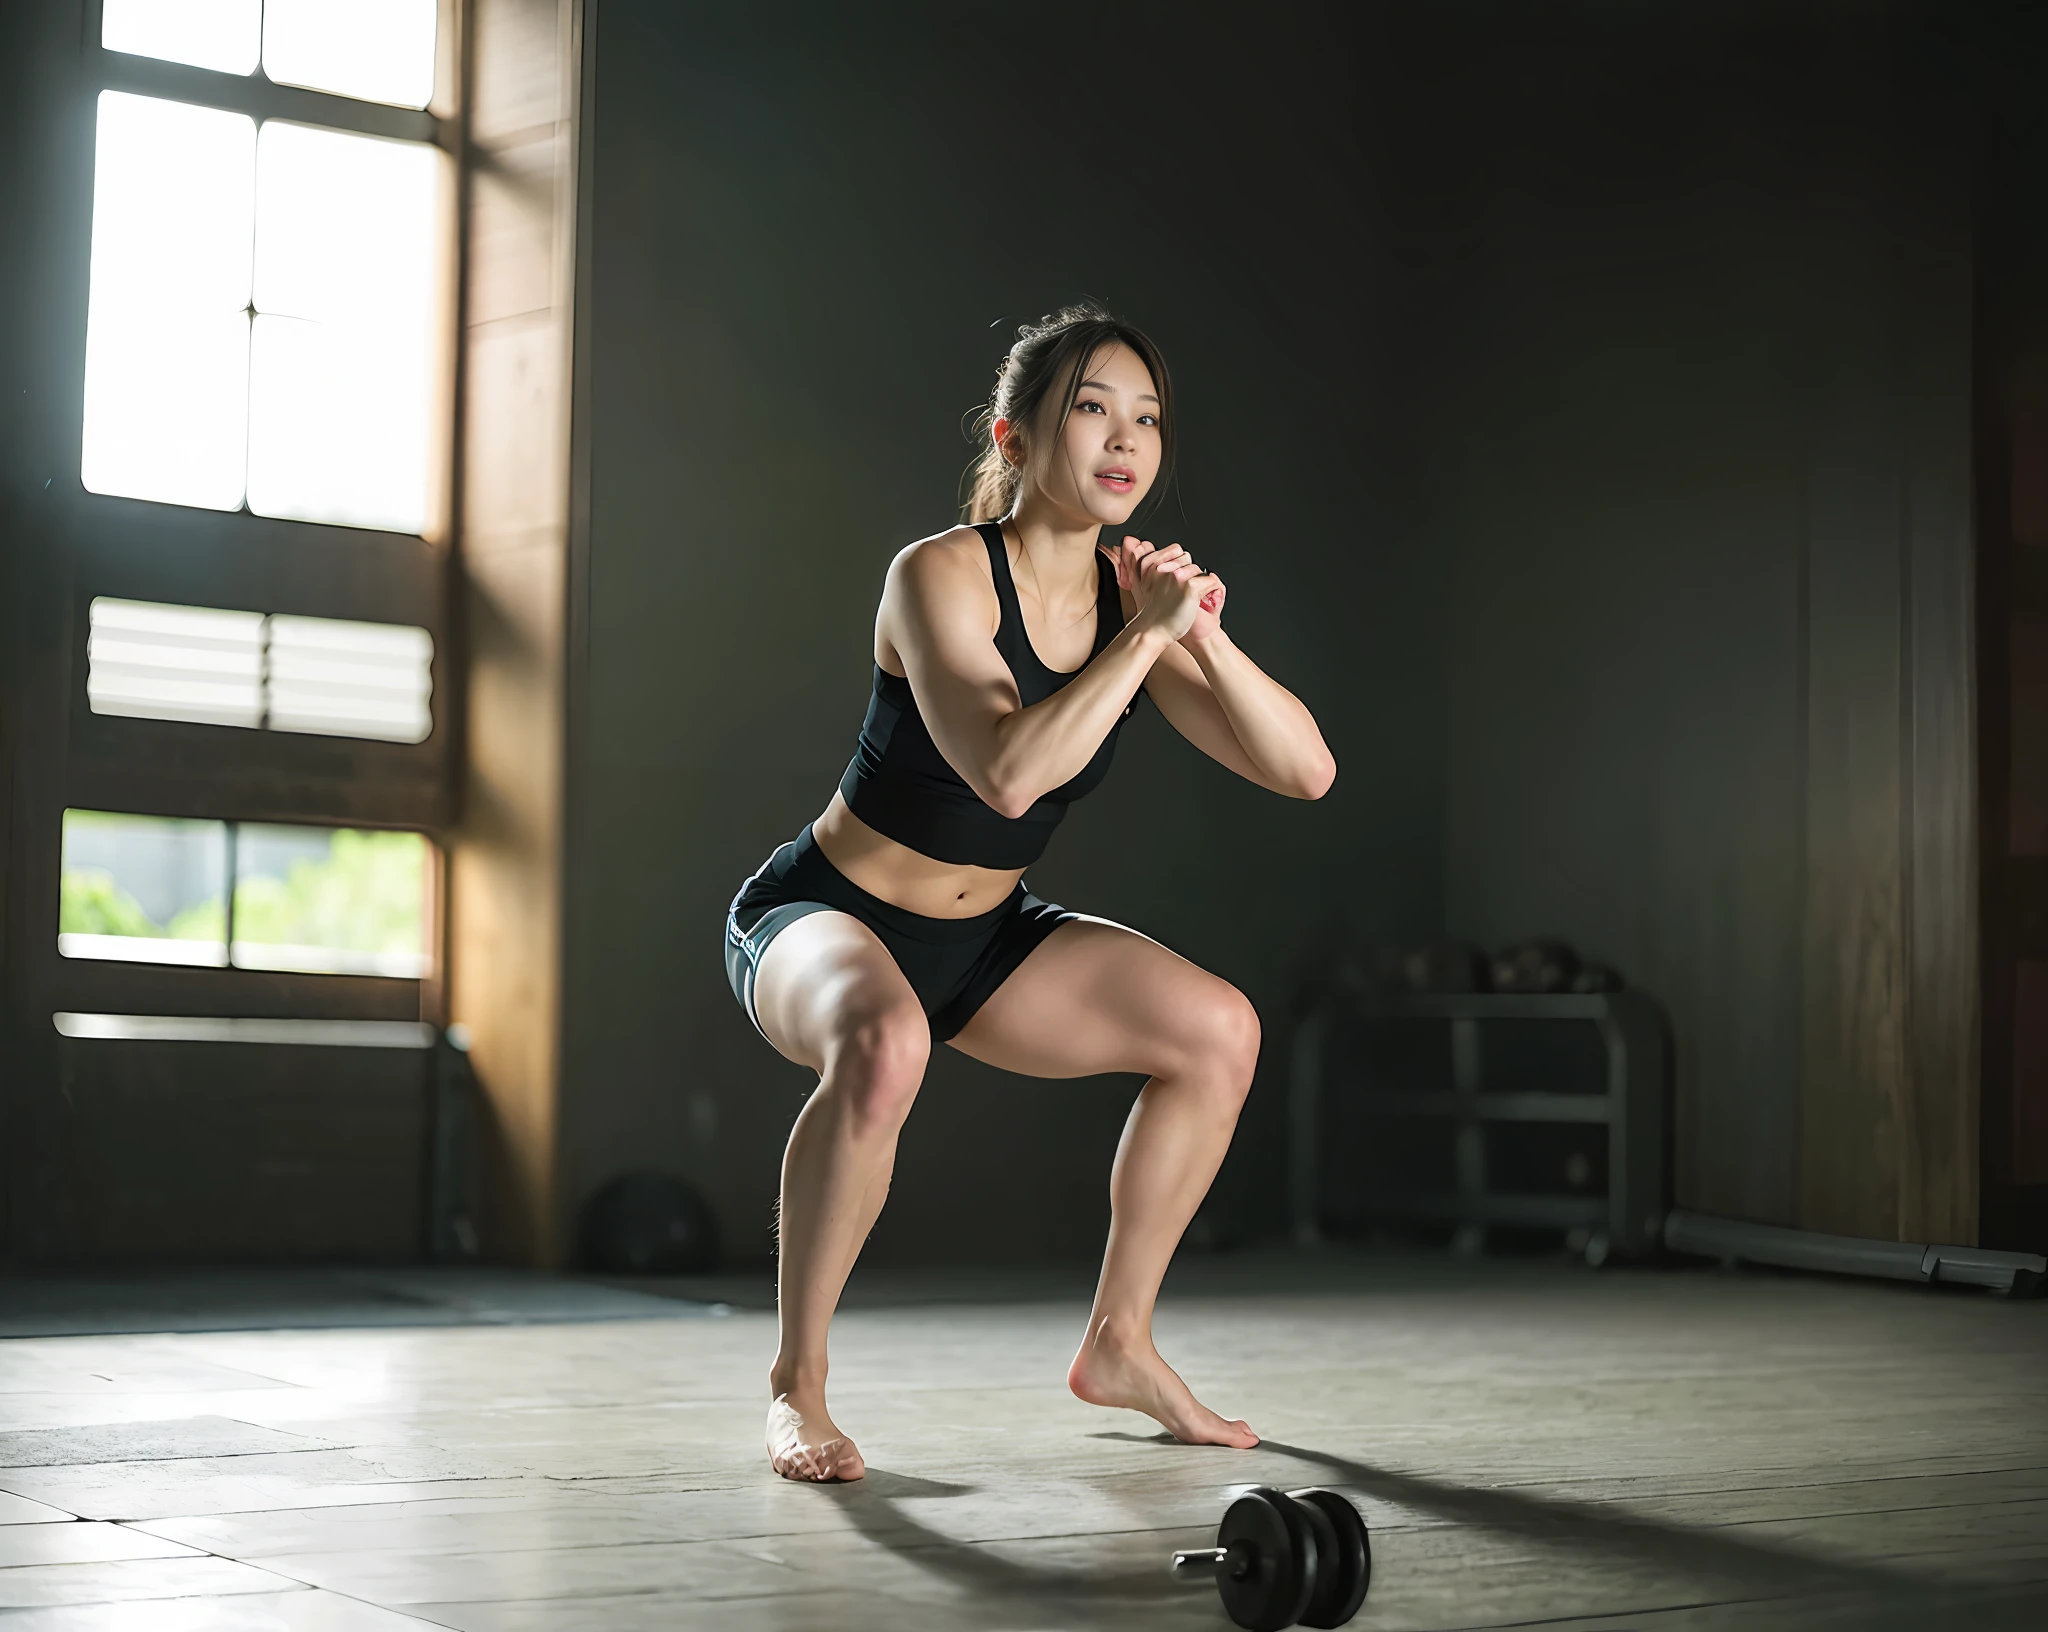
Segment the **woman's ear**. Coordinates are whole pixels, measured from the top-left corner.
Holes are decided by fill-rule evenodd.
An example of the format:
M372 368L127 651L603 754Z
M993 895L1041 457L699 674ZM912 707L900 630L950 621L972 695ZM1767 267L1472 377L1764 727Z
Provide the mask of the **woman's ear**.
M1023 462L1022 449L1016 446L1012 438L1012 421L1005 417L998 417L993 422L991 429L992 442L1008 463L1020 467Z

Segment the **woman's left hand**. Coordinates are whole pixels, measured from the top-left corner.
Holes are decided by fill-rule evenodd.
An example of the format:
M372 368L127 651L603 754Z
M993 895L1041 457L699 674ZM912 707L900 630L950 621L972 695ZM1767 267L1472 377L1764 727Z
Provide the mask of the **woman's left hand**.
M1193 647L1220 631L1220 619L1228 588L1219 580L1215 588L1205 595L1189 630L1180 637L1181 645ZM1126 534L1115 551L1113 559L1119 588L1135 591L1138 587L1139 563L1157 548L1150 542ZM1184 577L1197 575L1203 570L1190 559L1176 569L1176 575Z

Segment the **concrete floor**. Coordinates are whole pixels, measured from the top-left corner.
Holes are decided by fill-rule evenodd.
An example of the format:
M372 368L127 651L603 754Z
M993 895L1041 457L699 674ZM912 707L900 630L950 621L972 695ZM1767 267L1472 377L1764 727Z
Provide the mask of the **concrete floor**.
M2048 1624L2048 1304L1840 1281L1696 1272L1595 1274L1549 1265L1335 1260L1223 1260L1178 1271L1160 1318L1161 1345L1206 1399L1269 1436L1249 1454L1163 1444L1143 1421L1078 1404L1060 1386L1086 1301L1072 1277L868 1281L835 1330L835 1409L875 1470L860 1486L803 1489L767 1474L758 1439L773 1326L754 1281L731 1283L725 1317L580 1319L545 1323L15 1338L0 1349L0 1632L53 1628L527 1631L536 1628L1010 1632L1228 1626L1209 1587L1176 1587L1163 1568L1172 1548L1206 1543L1227 1497L1246 1483L1335 1484L1357 1499L1372 1527L1377 1575L1358 1628L1476 1627L2038 1629Z

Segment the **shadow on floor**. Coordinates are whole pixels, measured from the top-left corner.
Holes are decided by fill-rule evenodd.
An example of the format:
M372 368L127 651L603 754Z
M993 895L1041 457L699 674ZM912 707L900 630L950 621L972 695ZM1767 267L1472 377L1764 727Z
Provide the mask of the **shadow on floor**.
M1270 1483L1321 1483L1554 1549L1628 1558L1687 1588L1695 1608L1786 1598L1811 1601L1827 1623L1891 1632L1957 1623L1967 1605L1973 1632L2038 1626L2038 1600L2011 1607L2023 1618L2009 1620L1999 1611L2008 1591L1931 1583L1881 1565L1815 1557L1790 1548L1651 1520L1606 1506L1496 1489L1477 1489L1375 1468L1310 1448L1268 1440L1255 1452ZM1215 1625L1218 1611L1212 1589L1172 1583L1164 1548L1156 1564L1093 1575L1034 1566L1005 1556L992 1545L963 1543L911 1517L898 1498L953 1494L957 1488L873 1468L861 1483L819 1488L839 1503L865 1539L1011 1613L1044 1611L1075 1632L1129 1628L1141 1605L1153 1610L1145 1624L1164 1625ZM1171 1437L1108 1432L1093 1437L1169 1447ZM1720 1595L1702 1603L1700 1588Z

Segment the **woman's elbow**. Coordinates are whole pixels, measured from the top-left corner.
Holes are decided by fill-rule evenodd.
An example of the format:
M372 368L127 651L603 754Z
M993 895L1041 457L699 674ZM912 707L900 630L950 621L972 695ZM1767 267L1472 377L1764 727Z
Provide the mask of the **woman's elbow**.
M983 802L1003 817L1013 820L1020 818L1028 812L1036 802L1036 796L1031 790L1012 780L995 777L976 789Z
M1311 801L1321 799L1329 790L1336 779L1337 769L1334 757L1325 750L1317 762L1306 768L1304 775L1294 791L1296 797Z

